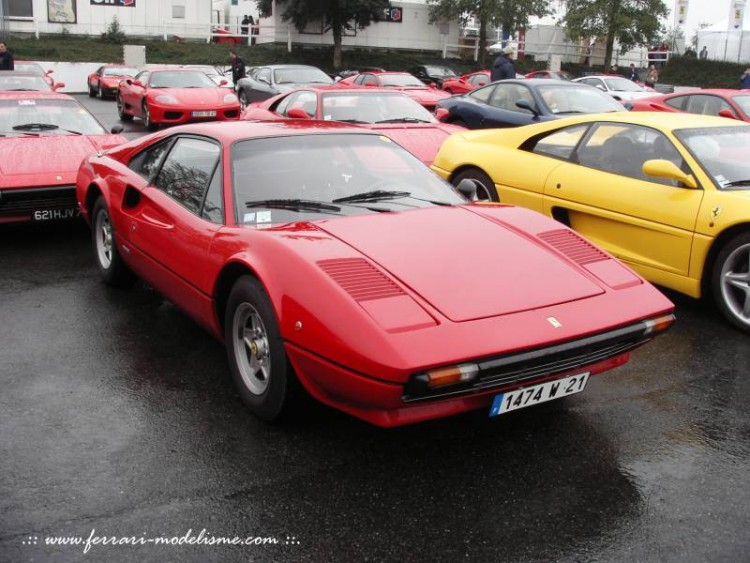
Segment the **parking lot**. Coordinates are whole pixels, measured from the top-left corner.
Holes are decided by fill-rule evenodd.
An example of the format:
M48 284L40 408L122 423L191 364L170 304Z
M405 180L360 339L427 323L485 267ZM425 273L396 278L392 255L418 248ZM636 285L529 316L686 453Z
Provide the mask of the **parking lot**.
M710 306L670 292L679 320L667 334L633 353L629 364L590 380L584 394L493 418L481 412L385 431L324 407L314 408L282 426L265 424L250 415L233 389L222 345L144 283L131 290L113 290L100 282L92 259L88 229L83 223L0 226L0 422L4 433L0 453L0 561L323 561L682 562L736 562L748 560L750 509L749 337L729 327ZM114 103L83 96L76 96L109 128L118 122ZM145 133L139 119L125 124L127 138ZM210 538L240 538L245 545L206 541ZM100 538L128 539L114 546Z

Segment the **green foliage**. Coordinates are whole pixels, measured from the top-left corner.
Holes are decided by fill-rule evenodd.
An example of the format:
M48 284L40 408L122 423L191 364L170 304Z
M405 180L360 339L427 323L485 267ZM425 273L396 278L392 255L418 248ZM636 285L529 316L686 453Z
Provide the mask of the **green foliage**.
M125 43L126 38L125 34L122 30L117 17L115 16L112 21L108 26L106 31L101 36L101 41L105 43L109 43L121 45Z
M686 57L676 56L670 58L669 62L660 70L659 81L668 84L709 88L739 88L739 79L747 65L735 63L709 60L702 60L695 57Z

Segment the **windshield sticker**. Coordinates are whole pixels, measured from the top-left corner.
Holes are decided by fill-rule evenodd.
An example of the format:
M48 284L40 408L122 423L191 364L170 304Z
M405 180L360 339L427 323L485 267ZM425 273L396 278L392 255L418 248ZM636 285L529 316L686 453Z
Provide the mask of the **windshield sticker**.
M270 223L271 221L271 211L261 211L263 212L258 212L256 215L256 223Z
M255 215L257 215L253 212L251 213L245 213L243 217L243 222L246 223L254 222L255 220Z
M730 183L723 175L719 174L714 177L716 181L721 187L725 187L726 185Z
M35 106L36 104L35 100L27 99L20 99L22 100L18 100L18 105L21 106Z

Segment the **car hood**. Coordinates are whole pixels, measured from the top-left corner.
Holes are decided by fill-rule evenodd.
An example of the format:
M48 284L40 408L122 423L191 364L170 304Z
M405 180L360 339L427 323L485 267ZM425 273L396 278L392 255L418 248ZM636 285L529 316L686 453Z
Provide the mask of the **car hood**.
M496 218L483 215L480 206L458 206L417 210L399 213L385 213L320 223L320 228L355 248L425 300L451 321L459 322L504 315L550 306L602 294L605 290L581 269L539 240Z
M197 88L169 88L153 90L150 93L151 99L155 100L159 95L164 94L170 95L174 97L180 102L186 105L195 106L206 106L223 105L227 90L223 88L215 87L201 87Z
M25 136L0 138L0 152L4 156L0 161L0 188L68 184L74 183L79 166L83 158L94 152L113 147L126 142L125 138L120 135L98 135L94 136L76 135L50 135L37 137Z
M419 87L399 87L394 89L396 89L405 93L414 99L422 103L428 102L433 104L440 100L451 97L449 96L451 95L444 91L426 87L423 88Z
M447 137L456 132L465 131L464 127L440 123L406 124L377 124L368 126L368 128L382 133L398 143L426 164L431 165L442 143Z

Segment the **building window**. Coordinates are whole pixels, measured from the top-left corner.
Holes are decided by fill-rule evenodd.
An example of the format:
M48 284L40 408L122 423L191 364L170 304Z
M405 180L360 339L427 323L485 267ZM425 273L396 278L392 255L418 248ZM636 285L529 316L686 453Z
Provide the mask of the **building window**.
M8 0L7 3L6 17L11 18L29 18L33 17L33 0Z

